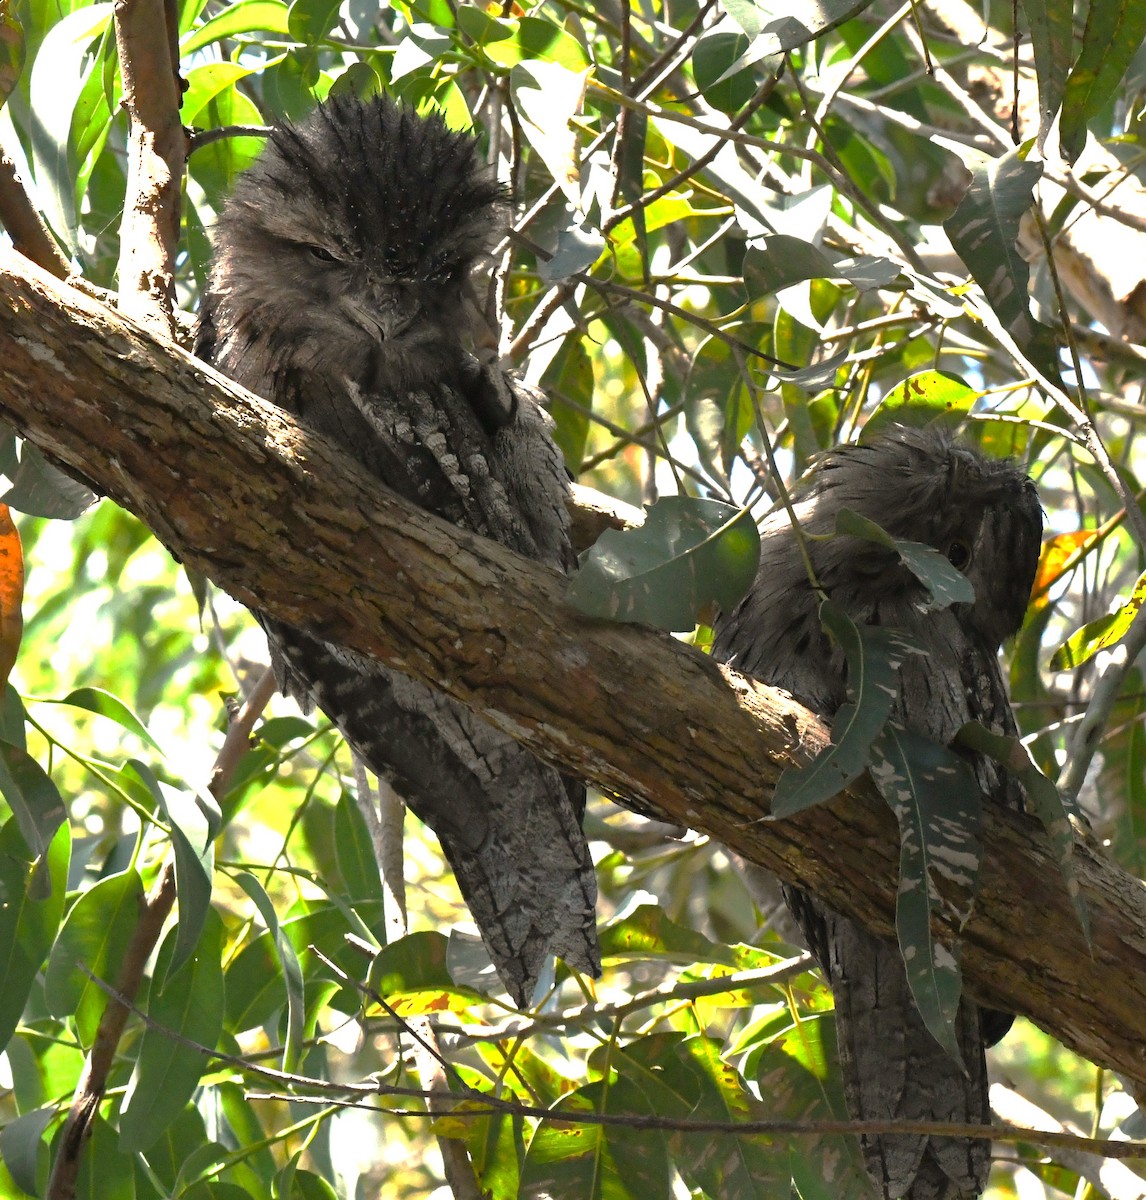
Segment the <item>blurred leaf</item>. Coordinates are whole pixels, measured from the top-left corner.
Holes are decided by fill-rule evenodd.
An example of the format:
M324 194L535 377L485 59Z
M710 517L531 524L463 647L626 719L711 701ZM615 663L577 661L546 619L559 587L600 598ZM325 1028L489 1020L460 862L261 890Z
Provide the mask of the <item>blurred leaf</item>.
M58 1016L73 1016L81 1044L89 1048L108 1000L107 994L90 975L114 987L117 983L125 954L135 930L144 896L142 882L134 869L101 880L79 897L69 912L51 953L45 980L45 998L49 1011Z
M788 767L781 775L773 797L771 817L782 818L831 799L867 770L871 746L883 729L898 692L897 675L906 655L921 653L917 646L896 629L857 625L833 602L825 599L820 607L820 621L844 652L848 667L848 694L851 702L841 706L832 721L832 744L821 751L811 763L803 767Z
M567 469L575 477L579 472L584 457L590 431L595 382L592 361L584 346L580 332L574 329L564 339L560 348L542 377L541 386L550 400L549 411L555 423L554 438L562 452Z
M287 21L287 30L292 38L307 45L314 45L327 37L337 23L341 0L291 0Z
M111 720L138 738L162 756L163 751L134 712L118 697L99 688L83 687L74 690L61 700L50 700L45 702L80 708Z
M248 872L240 872L234 878L255 904L266 927L266 941L273 946L285 993L287 1016L286 1038L283 1048L283 1070L293 1071L298 1063L304 1031L304 986L303 975L296 951L280 924L272 902L256 878ZM228 995L228 1012L232 1011Z
M60 825L66 821L67 813L63 799L53 782L36 760L21 747L0 741L0 793L11 808L25 842L34 856L39 857L46 852Z
M295 1155L287 1165L275 1176L275 1196L287 1200L339 1200L338 1194L330 1183L314 1172L297 1168L297 1160L299 1156Z
M0 108L15 88L24 68L26 46L22 24L7 5L0 5Z
M707 31L697 40L692 55L693 72L697 86L707 102L720 111L732 114L738 113L754 95L758 86L758 74L753 72L747 64L740 66L750 45L750 39L744 34L717 28ZM769 71L773 64L769 62L759 73L760 78Z
M375 856L370 831L355 799L348 791L342 790L335 811L334 832L336 860L346 888L347 897L352 901L369 900L382 902L383 892L379 868Z
M552 256L538 264L538 273L541 279L548 283L558 282L571 275L586 271L594 265L605 249L606 243L601 235L579 223L572 223L559 233Z
M724 0L722 6L739 26L754 39L757 54L764 53L759 44L769 47L768 53L779 53L795 49L860 13L870 4L872 0Z
M8 1170L16 1184L29 1196L38 1196L41 1191L42 1176L40 1171L42 1152L42 1136L49 1126L58 1119L57 1105L53 1105L22 1114L0 1129L0 1153Z
M759 534L750 513L710 499L676 496L664 498L648 507L646 521L638 528L626 531L606 530L585 556L566 593L567 603L586 615L624 622L639 622L670 630L692 630L704 605L715 602L726 610L735 605L753 580L759 559Z
M28 861L29 849L20 834L17 822L10 818L0 828L0 977L4 982L0 992L0 1048L5 1047L20 1020L29 992L53 944L63 914L70 847L70 830L63 824L55 833L42 865ZM40 869L46 877L47 886L39 888L41 896L33 894L32 875Z
M1064 88L1060 129L1060 145L1065 158L1072 163L1081 154L1085 144L1088 122L1098 116L1112 98L1123 76L1142 47L1146 32L1146 7L1137 0L1089 0L1081 47Z
M871 777L896 817L900 832L900 873L896 909L896 926L910 990L926 1027L952 1058L962 1062L955 1026L961 991L960 946L940 944L931 933L930 914L942 904L935 877L950 880L967 895L967 908L957 912L960 926L966 921L977 889L982 853L979 836L982 820L982 794L973 772L962 758L932 740L890 721L871 747Z
M221 963L224 935L222 921L213 911L194 949L193 957L180 969L174 965L178 947L178 928L169 931L160 949L153 979L166 981L161 991L153 985L148 1004L148 1015L155 1024L145 1029L130 1083L122 1105L119 1122L120 1148L128 1154L148 1151L189 1102L202 1074L210 1065L208 1058L197 1048L169 1037L166 1031L213 1050L222 1027L223 1003L223 976Z

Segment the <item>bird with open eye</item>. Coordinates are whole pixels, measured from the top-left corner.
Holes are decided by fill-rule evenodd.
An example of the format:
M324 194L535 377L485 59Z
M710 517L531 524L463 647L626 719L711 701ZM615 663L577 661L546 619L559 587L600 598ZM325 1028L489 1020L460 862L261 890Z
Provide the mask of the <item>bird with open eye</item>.
M843 507L875 522L895 538L924 543L943 554L973 584L974 600L927 612L924 586L889 547L853 536L804 539L819 586L857 624L897 627L927 652L904 657L892 718L915 732L948 746L964 723L978 721L999 734L1017 732L997 658L1002 642L1019 630L1027 606L1039 557L1043 515L1034 485L1017 462L985 457L941 430L897 427L862 444L837 447L823 456L795 497L794 512L805 535L830 535ZM784 897L832 986L845 1095L853 1119L984 1124L990 1121L984 1048L1001 1038L1011 1023L1008 1015L981 1009L964 995L956 1021L956 1035L965 1067L953 1060L928 1031L912 1000L899 950L807 894L785 886ZM760 570L749 594L718 622L712 654L736 669L784 690L828 720L848 698L846 657L822 629L818 613L821 596L812 583L788 514L781 510L763 525ZM986 1187L990 1149L988 1140L884 1133L861 1138L867 1169L887 1200L972 1200ZM985 797L1007 807L1023 806L1017 782L983 755L963 752Z

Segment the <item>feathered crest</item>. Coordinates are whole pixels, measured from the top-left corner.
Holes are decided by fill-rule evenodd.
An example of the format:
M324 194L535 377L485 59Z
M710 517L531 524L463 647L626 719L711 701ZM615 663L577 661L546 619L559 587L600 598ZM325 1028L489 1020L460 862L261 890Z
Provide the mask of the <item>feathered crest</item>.
M504 189L480 157L472 134L450 130L437 112L421 115L382 94L366 100L351 96L332 96L298 124L286 123L274 129L260 158L235 186L235 202L241 206L247 197L265 197L268 186L297 199L300 188L309 192L315 208L326 216L330 232L350 255L368 246L381 260L373 263L395 282L431 282L460 278L491 248L505 226L508 206Z

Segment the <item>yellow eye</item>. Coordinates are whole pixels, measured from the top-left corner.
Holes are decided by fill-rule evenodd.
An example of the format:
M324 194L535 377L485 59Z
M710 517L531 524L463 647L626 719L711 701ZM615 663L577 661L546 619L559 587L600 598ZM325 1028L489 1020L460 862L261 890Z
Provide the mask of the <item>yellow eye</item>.
M962 570L969 564L971 557L971 551L967 542L961 539L955 539L949 546L947 552L948 559L956 569Z

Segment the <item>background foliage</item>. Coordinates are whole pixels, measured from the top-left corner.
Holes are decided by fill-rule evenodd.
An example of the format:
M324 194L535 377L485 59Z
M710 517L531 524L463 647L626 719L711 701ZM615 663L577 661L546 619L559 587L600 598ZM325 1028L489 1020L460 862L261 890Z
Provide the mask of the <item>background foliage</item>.
M1139 512L1146 242L1142 108L1146 8L1118 0L1024 2L1015 34L1011 5L824 3L545 0L531 8L398 0L382 11L360 0L183 0L179 14L184 126L194 129L182 205L178 298L189 313L204 283L210 226L234 178L259 152L258 136L203 137L201 131L300 116L332 89L388 89L476 130L516 197L515 234L494 265L507 359L549 394L564 457L578 480L633 503L680 492L764 510L818 451L906 408L956 420L988 451L1024 456L1041 489L1050 535L1029 620L1006 658L1020 725L1037 763L1083 803L1098 835L1129 870L1145 874L1146 758L1138 612L1146 521ZM329 1082L421 1087L414 1039L397 1021L432 1013L458 1081L536 1109L735 1120L845 1116L836 1086L830 993L766 924L721 847L637 821L597 797L587 819L599 872L605 973L588 1007L583 983L559 971L531 1014L516 1020L496 993L434 840L408 821L409 934L391 939L347 750L325 724L275 700L217 807L205 792L229 712L257 679L266 647L242 608L182 571L134 519L106 503L89 508L11 438L3 459L28 565L22 650L0 716L4 978L0 993L0 1196L44 1195L50 1155L107 997L80 967L112 982L142 895L172 848L179 864L179 912L138 1001L156 1024L129 1023L87 1154L80 1190L103 1197L422 1196L443 1187L437 1137L462 1137L482 1187L494 1196L870 1196L853 1143L821 1136L779 1139L555 1123L519 1113L428 1121L421 1099L383 1093L346 1107ZM0 0L0 136L67 257L91 284L114 287L127 133L110 3ZM996 1110L1033 1124L1039 1111L1086 1132L1145 1132L1122 1085L1023 1023L994 1053ZM993 1195L1143 1195L1129 1169L1019 1146L998 1146ZM386 1006L346 985L314 947L359 979L370 961L343 938L383 948L369 975ZM56 832L35 817L60 801L70 817ZM190 1042L231 1056L209 1061Z

